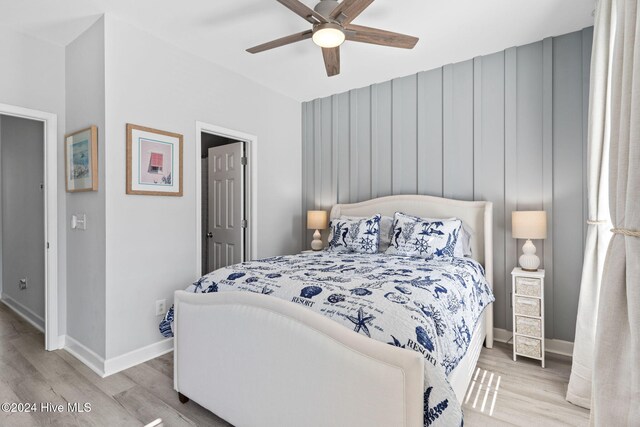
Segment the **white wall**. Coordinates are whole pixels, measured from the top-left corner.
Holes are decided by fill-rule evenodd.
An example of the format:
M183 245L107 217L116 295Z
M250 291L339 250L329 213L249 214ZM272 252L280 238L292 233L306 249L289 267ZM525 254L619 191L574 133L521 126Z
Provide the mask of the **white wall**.
M0 31L0 56L2 63L0 67L0 103L13 105L57 114L59 139L61 142L64 134L65 112L64 97L65 87L65 67L64 48L2 27ZM65 228L66 208L65 203L63 146L59 143L58 154L58 237L59 305L59 332L64 335L66 327L66 241Z
M198 58L110 16L99 21L65 49L6 29L0 29L0 102L58 114L59 142L59 286L60 334L67 334L102 358L110 359L161 341L154 309L156 300L166 298L171 304L174 290L184 288L197 277L196 228L195 175L195 122L200 121L258 136L258 159L251 164L258 176L257 205L258 257L297 252L300 248L301 164L301 115L299 102L274 92L231 71ZM125 127L127 122L184 134L184 196L180 198L125 195ZM69 195L65 193L63 135L94 124L99 127L99 192ZM89 228L85 232L66 230L71 213L87 213Z
M157 318L154 313L156 300L166 298L171 304L174 291L185 287L196 278L196 235L195 169L196 165L195 122L200 121L258 136L258 165L254 162L258 175L258 253L260 257L299 251L301 191L301 115L299 102L278 94L232 72L191 55L107 14L105 21L106 83L106 237L107 359L112 358L160 341ZM125 123L131 123L184 134L184 196L179 198L125 195Z
M105 179L105 146L111 142L105 139L105 88L104 19L101 18L75 40L66 47L66 133L71 133L94 125L98 126L98 166L99 188L97 192L66 193L67 219L69 224L71 214L87 214L87 230L67 229L67 318L68 322L67 335L102 357L105 355L105 288L106 284L105 255L105 196L108 183Z
M2 212L2 280L3 284L2 299L44 329L45 298L44 279L44 191L40 186L44 181L44 126L42 122L21 118L0 115L0 161ZM27 278L27 289L20 289L17 284L22 278Z

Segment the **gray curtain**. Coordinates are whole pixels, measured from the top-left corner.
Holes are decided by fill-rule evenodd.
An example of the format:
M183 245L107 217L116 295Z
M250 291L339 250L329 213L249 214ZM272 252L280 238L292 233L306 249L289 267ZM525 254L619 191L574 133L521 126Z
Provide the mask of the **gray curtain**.
M566 399L572 403L590 409L598 304L604 263L611 235L610 228L608 185L609 181L609 163L611 108L612 46L615 28L612 22L612 1L601 1L595 16L594 35L591 64L588 137L588 205L589 217L586 240L574 345L572 368Z
M601 287L595 345L591 423L597 426L631 426L640 424L640 30L637 0L600 0L602 4L612 2L612 19L616 28L613 49L610 149L610 175L609 184L611 217L614 225L614 234L611 240L605 263Z

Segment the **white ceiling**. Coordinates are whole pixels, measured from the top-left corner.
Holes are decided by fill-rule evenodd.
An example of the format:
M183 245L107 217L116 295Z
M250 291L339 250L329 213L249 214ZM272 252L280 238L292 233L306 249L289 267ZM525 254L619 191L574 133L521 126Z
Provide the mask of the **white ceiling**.
M194 54L212 61L297 100L304 101L422 71L511 47L578 30L593 24L594 0L376 0L354 23L418 36L420 40L413 51L348 42L342 46L341 74L330 78L326 76L320 49L309 40L254 55L245 52L246 48L286 35L308 29L310 24L273 0L0 0L0 25L8 25L18 30L60 45L66 45L86 29L103 13L108 12ZM312 8L315 1L301 0Z

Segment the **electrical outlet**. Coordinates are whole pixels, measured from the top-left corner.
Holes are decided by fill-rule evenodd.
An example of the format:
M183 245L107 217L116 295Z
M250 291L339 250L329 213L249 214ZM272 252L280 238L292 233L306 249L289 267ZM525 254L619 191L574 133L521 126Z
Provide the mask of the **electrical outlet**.
M162 299L164 300L157 300L156 303L156 316L161 316L165 314L167 310L166 307L166 299Z
M22 290L26 289L27 287L27 278L22 278L24 279L19 279L19 289Z

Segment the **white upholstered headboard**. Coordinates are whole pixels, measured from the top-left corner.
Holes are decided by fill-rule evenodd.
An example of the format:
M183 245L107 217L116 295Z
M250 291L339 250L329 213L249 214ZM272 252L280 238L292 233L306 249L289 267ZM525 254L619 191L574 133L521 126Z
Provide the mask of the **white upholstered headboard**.
M378 198L351 204L340 204L334 205L329 218L334 219L343 216L370 216L378 213L382 215L393 217L396 211L419 217L438 218L445 218L456 217L462 220L472 234L471 244L472 248L472 257L484 266L487 280L491 286L493 281L492 246L492 203L484 201L463 201L423 195L399 195Z

